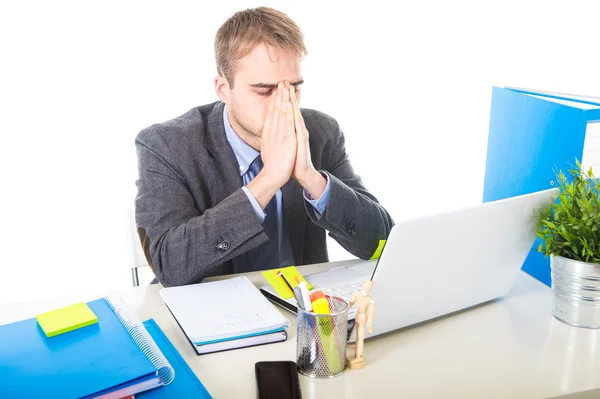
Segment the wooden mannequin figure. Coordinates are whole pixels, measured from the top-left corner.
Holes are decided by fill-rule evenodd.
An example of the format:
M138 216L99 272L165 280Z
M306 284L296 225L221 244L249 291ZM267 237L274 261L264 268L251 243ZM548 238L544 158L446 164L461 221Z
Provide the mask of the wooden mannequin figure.
M365 323L369 333L372 333L372 325L374 317L375 305L375 301L370 298L369 294L373 286L373 282L369 280L364 283L361 291L354 293L349 302L349 306L353 306L356 302L357 307L357 311L355 319L355 328L357 329L356 340L355 356L348 357L347 366L351 369L359 369L364 367L364 361L363 352L365 332Z

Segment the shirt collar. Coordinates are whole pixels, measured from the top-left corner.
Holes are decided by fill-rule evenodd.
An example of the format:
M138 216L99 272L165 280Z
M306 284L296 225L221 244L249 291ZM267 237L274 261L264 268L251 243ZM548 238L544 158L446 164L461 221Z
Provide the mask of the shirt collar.
M227 139L232 148L238 162L240 174L242 177L248 170L249 166L260 153L243 141L233 129L229 121L227 111L227 106L225 106L223 110L223 118L225 131Z

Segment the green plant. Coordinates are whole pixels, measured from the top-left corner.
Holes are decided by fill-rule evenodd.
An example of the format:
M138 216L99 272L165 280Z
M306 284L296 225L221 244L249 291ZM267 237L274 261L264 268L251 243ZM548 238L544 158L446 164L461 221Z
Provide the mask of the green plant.
M537 234L542 242L538 248L538 252L543 252L546 256L553 255L590 263L600 264L600 179L595 179L592 168L586 173L582 169L580 162L576 160L577 168L572 168L569 172L572 177L569 181L562 171L556 173L560 193L558 201L540 212L539 222L537 228Z

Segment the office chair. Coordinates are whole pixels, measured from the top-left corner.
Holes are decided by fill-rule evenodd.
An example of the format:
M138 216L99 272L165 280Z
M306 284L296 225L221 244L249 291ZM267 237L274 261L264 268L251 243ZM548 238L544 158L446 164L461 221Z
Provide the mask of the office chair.
M149 267L149 265L144 254L137 231L135 220L135 213L134 209L128 209L128 224L130 233L131 255L130 261L131 265L130 264L131 269L133 286L135 287L139 286L139 281L138 268L145 267Z

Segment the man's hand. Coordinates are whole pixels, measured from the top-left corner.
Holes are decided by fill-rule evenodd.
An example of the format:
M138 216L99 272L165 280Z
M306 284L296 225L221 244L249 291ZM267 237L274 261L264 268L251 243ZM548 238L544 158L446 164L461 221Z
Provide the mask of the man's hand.
M293 107L290 101L290 89L280 82L269 99L268 110L265 120L261 140L261 155L264 166L260 173L246 186L256 199L260 206L264 209L273 196L290 178L293 170L297 151L297 143L294 122L294 114Z
M297 97L296 98L295 88L286 81L286 85L290 90L290 97L294 112L294 120L297 142L297 151L293 173L294 178L309 192L314 199L318 199L323 193L327 185L327 181L314 167L312 163L309 142L309 134L305 126L303 118L301 114Z

